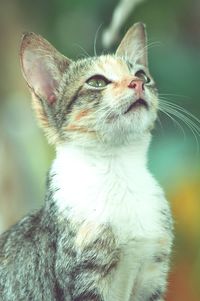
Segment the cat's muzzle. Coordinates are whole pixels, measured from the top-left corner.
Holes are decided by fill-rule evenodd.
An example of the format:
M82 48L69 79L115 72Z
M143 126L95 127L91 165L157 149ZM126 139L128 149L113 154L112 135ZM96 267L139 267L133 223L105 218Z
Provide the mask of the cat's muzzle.
M135 110L140 107L146 107L144 108L148 109L148 103L142 98L140 98L138 99L129 105L129 107L125 110L124 114L126 114L134 110Z

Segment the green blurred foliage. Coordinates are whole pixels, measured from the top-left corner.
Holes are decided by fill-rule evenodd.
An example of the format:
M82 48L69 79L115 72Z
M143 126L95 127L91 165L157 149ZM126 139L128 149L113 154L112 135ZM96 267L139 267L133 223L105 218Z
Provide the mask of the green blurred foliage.
M113 0L108 1L78 0L13 0L5 1L1 0L0 5L0 121L0 154L1 174L5 173L9 164L9 172L6 177L0 179L0 205L0 209L5 214L4 227L13 223L29 210L39 207L42 203L44 192L46 172L54 155L54 150L47 143L37 126L30 104L30 96L20 71L18 52L21 34L25 31L33 31L42 35L63 53L73 59L77 59L86 55L94 55L94 44L95 36L100 25L97 41L97 53L105 52L101 44L101 34L109 23L114 9L119 1ZM191 130L180 121L185 133L171 120L161 114L160 119L154 131L154 137L150 152L149 164L150 168L164 188L170 201L175 220L175 245L173 257L173 270L170 280L170 292L167 300L195 301L200 300L200 201L200 154L199 147L200 139L195 137ZM121 37L132 23L139 21L146 23L149 37L149 51L150 69L156 81L160 93L165 95L168 100L180 105L200 119L199 81L200 77L200 0L177 0L171 1L147 0L135 9L124 25L121 32Z

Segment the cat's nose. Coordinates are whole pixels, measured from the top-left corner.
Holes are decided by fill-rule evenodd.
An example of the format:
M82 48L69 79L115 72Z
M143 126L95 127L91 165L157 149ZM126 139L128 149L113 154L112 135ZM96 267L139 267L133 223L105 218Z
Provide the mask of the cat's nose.
M134 79L136 80L133 80L129 83L128 88L134 89L136 92L136 93L140 93L138 94L142 93L143 90L144 92L144 83L143 81L139 79Z

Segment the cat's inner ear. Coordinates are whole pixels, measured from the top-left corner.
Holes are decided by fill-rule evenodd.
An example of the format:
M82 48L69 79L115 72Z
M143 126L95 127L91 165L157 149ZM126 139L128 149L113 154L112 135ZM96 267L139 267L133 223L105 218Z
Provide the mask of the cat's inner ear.
M146 26L142 23L136 23L128 30L117 49L116 54L117 56L121 56L125 58L131 62L132 64L137 63L142 65L146 67L148 67L147 48L147 37L145 27Z
M48 104L52 104L58 99L59 95L59 86L61 79L63 75L70 63L70 60L58 52L50 43L40 36L33 33L27 33L23 36L20 51L20 55L21 63L23 74L28 85L37 97L48 102Z

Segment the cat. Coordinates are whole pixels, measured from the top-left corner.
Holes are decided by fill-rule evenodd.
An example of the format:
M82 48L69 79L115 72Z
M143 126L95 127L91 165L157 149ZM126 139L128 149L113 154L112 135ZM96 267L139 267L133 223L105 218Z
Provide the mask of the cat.
M48 174L45 204L40 210L25 217L0 237L0 301L7 301L136 301L163 301L166 290L170 256L173 240L173 223L169 206L162 190L147 168L147 153L158 109L158 94L154 81L148 69L146 25L137 22L128 31L117 48L116 53L81 59L75 62L62 55L48 42L40 36L33 33L26 33L22 40L20 52L22 71L32 95L32 101L38 120L48 139L56 148L56 157Z

